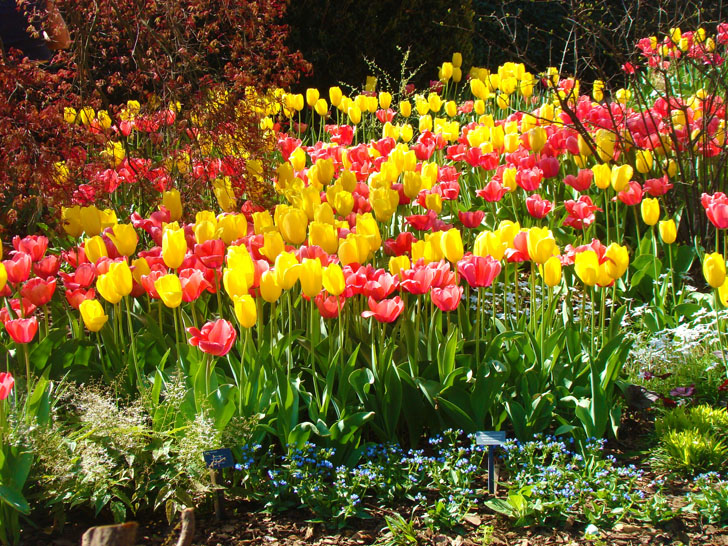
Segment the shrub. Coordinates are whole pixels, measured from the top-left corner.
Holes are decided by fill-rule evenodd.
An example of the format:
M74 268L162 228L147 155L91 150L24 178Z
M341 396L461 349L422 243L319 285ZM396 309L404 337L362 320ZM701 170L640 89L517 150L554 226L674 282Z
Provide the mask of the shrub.
M671 430L662 436L659 446L654 454L653 462L655 467L659 469L673 472L679 475L689 476L704 472L723 469L728 456L728 447L723 441L712 435L695 430L687 430Z

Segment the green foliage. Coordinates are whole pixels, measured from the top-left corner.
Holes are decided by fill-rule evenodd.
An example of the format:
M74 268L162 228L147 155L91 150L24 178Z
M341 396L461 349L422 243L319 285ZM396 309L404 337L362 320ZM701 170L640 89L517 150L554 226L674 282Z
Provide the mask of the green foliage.
M657 419L655 423L655 430L658 436L662 437L670 431L678 431L693 430L702 434L713 434L723 438L728 437L728 413L725 408L713 408L707 405L701 405L693 407L680 406L668 412L663 416Z
M681 475L689 476L704 472L723 469L728 459L728 447L724 441L713 435L704 433L698 430L670 430L660 438L660 443L654 454L654 464L657 468Z
M238 443L250 433L250 424L232 420L223 430L216 429L214 421L203 412L191 420L185 418L183 408L186 398L184 385L178 382L169 382L162 393L163 399L151 408L144 405L144 400L125 405L113 398L112 394L97 388L62 386L66 391L47 426L29 430L28 438L38 462L32 472L38 486L34 492L36 498L52 510L59 521L64 521L66 509L82 505L94 508L95 514L109 510L115 521L121 522L141 510L165 509L171 515L179 508L194 505L208 489L207 471L201 456L202 451L228 444L233 437Z
M728 482L722 479L718 474L712 472L698 476L695 481L695 490L687 494L688 505L684 509L684 511L698 514L702 521L714 524L725 524L728 520Z
M601 452L602 442L594 440L584 443L578 453L571 450L565 443L554 438L542 438L526 443L508 442L505 447L504 465L509 475L508 492L506 499L493 499L485 502L489 508L514 520L515 525L523 526L547 522L558 524L570 519L593 524L615 523L635 512L639 512L644 502L644 494L638 485L643 473L633 466L620 467L612 456L603 456Z

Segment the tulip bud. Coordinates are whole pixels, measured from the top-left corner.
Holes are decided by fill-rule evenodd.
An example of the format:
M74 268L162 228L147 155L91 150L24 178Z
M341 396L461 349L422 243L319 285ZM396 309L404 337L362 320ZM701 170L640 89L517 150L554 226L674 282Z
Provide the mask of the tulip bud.
M108 253L106 245L102 237L97 235L87 239L84 243L84 251L87 258L90 262L95 264L101 257L107 257Z
M676 240L677 230L675 222L673 219L667 219L669 220L660 221L658 226L661 239L666 244L672 244Z
M723 285L726 279L726 265L723 256L717 252L705 255L703 263L703 273L706 280L711 287L718 288Z
M331 103L333 107L338 107L343 97L342 90L337 86L329 88L329 98Z
M641 213L643 221L650 226L654 226L658 222L660 215L659 201L654 198L644 198L641 203Z
M594 286L597 282L599 274L599 260L595 251L590 250L589 250L576 254L574 264L575 262L575 271L578 277L588 286Z
M446 82L452 77L453 73L453 69L454 67L452 63L448 62L444 62L441 66L440 71L440 81Z
M459 229L453 228L442 233L440 239L440 247L442 250L446 259L452 263L456 263L463 257L464 251L461 235Z
M562 274L562 267L560 259L556 256L552 256L542 265L541 272L542 276L546 285L550 287L554 287L560 283Z
M532 261L537 264L543 264L551 257L557 253L558 249L552 233L548 228L542 228L534 227L528 230L527 237L527 246L529 255Z
M334 263L329 265L323 270L322 281L324 289L331 295L338 296L343 293L346 288L346 284L342 269L339 265Z
M182 216L182 206L180 194L177 189L173 189L164 192L162 198L162 205L170 212L170 221L178 221Z
M627 247L619 245L615 243L611 243L607 248L605 252L605 258L608 260L605 262L607 274L614 280L622 277L627 270L629 263L629 255Z
M412 106L410 102L405 100L406 101L400 101L399 104L399 111L401 116L406 117L410 117L410 116L412 112Z
M314 88L308 88L306 91L306 102L309 107L312 108L314 107L319 98L319 91Z
M180 267L184 259L187 252L187 245L184 228L176 229L168 227L164 230L162 242L162 257L166 266L172 269L176 269Z
M109 316L105 314L103 307L99 301L95 299L89 299L81 302L79 308L84 324L89 331L94 332L98 332L108 320Z
M616 192L624 191L628 186L633 174L633 168L629 165L626 164L618 166L613 166L611 173L611 185Z
M234 310L237 320L243 328L251 328L256 324L257 318L257 308L256 303L252 296L246 294L234 298Z
M267 303L274 303L279 299L282 292L282 287L278 284L275 271L271 270L266 270L261 276L259 291L262 297Z
M178 276L174 274L167 274L154 281L154 287L166 307L171 308L176 308L181 304L183 295L181 282Z

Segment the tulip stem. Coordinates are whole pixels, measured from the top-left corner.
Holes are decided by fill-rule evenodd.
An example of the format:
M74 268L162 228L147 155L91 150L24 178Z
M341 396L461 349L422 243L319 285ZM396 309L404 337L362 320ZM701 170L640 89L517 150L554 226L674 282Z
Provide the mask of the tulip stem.
M45 329L44 333L44 337L47 337L49 332L49 315L48 308L47 304L44 304L43 307L44 323Z
M659 281L658 277L657 260L657 250L658 252L656 236L654 226L651 226L651 233L653 245L653 261L654 279L653 286L655 297L655 302L657 306L659 304L660 308L664 308L664 302L660 301Z
M718 311L720 304L720 299L718 289L714 289L714 309L716 320L716 327L717 333L721 354L721 358L723 361L727 374L728 372L728 358L725 352L721 331L720 322Z
M179 351L180 337L178 316L177 315L176 308L172 310L173 315L175 331L175 351L177 355L178 363L182 364L181 363L181 356ZM160 315L161 317L161 305L162 303L160 299L159 303Z
M477 299L476 322L476 366L480 364L480 355L481 328L482 296L482 292L480 287L477 287Z
M595 336L595 328L594 295L594 288L590 286L588 294L590 305L590 346L591 350L590 353L592 357L594 356Z
M23 342L22 345L24 356L26 371L26 381L28 394L28 398L30 398L31 394L32 379L31 376L29 355L28 344Z
M129 297L125 295L124 299L126 308L127 324L129 333L132 356L137 377L138 387L144 392L143 374L139 367L136 350L136 346L133 329L131 314L131 307L129 301Z
M606 225L606 233L607 245L611 244L610 243L610 236L609 213L609 202L606 190L603 192L604 202L605 213Z

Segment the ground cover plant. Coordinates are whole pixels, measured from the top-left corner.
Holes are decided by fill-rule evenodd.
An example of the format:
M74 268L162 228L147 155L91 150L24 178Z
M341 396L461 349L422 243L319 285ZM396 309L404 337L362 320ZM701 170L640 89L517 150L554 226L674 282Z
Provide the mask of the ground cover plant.
M0 269L2 372L0 376L0 542L14 543L32 508L51 513L59 525L73 507L82 506L120 521L144 511L174 512L201 502L210 492L201 451L231 447L239 465L223 475L231 491L272 510L304 506L319 520L336 527L367 514L366 502L410 503L431 529L454 529L483 502L482 450L467 436L481 430L505 430L513 440L502 455L508 493L483 504L522 526L545 520L601 528L625 521L660 522L688 512L715 524L725 520L725 482L718 474L726 459L724 411L688 403L700 392L701 401L724 405L728 371L725 345L727 197L722 193L726 155L723 61L728 25L640 40L627 87L614 90L592 81L590 96L581 92L582 83L551 68L537 75L514 63L465 71L459 53L443 64L433 88L421 93L406 84L382 90L372 78L361 93L347 95L339 88L295 94L278 87L204 85L184 102L156 94L106 110L82 103L58 105L68 130L82 142L48 167L47 180L73 188L67 201L55 193L43 234L20 234L5 242ZM626 401L679 407L659 419L652 471L701 476L681 507L665 506L661 482L602 453L600 438L618 439ZM674 358L691 362L668 392L653 392L651 380L673 373L641 361L655 339L687 339L688 325L710 336ZM407 535L409 523L401 515L387 519L391 534ZM683 384L691 369L710 386Z

